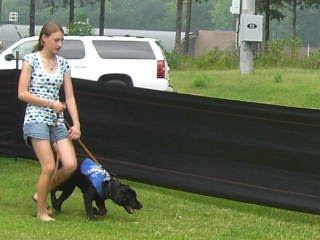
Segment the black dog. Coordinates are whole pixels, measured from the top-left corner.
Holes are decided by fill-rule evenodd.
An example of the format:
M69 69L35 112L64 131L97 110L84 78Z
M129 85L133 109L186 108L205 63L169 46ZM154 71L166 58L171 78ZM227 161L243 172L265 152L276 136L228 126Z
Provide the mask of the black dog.
M98 165L89 167L89 173L84 173L84 165L93 163L92 159L86 159L78 163L78 167L71 177L51 192L51 198L52 206L57 212L61 212L61 207L63 203L73 192L76 186L82 190L87 217L91 220L95 220L95 215L102 216L106 214L107 210L105 206L105 200L110 199L118 205L124 207L127 212L131 215L137 209L142 209L142 204L137 199L136 192L127 185L123 184L115 177L110 175ZM102 170L105 174L104 179L100 180L92 181L92 173L95 177L97 172ZM57 199L56 194L57 191L63 191ZM93 201L95 201L97 208L93 207Z

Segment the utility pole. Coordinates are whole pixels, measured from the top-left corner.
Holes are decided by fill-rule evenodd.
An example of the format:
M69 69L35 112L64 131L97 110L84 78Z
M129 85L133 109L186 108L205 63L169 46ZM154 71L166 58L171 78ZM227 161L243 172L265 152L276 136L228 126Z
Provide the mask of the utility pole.
M1 20L2 16L1 18L2 14L2 0L0 0L0 22L1 24Z
M246 41L241 41L240 44L240 72L243 74L248 74L253 72L254 70L254 61L253 47L255 43ZM242 0L241 15L242 16L246 14L250 14L254 15L255 13L255 0Z

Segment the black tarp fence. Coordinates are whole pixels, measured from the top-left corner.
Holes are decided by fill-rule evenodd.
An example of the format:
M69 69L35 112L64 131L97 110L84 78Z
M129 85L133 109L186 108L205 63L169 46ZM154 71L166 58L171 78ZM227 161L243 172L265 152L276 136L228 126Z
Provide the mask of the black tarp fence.
M210 98L142 89L123 89L109 88L102 84L73 78L75 93L79 110L83 135L82 140L107 169L125 178L167 187L235 200L319 214L320 210L320 153L319 146L320 124L320 112L316 110L286 107ZM31 150L24 145L21 129L25 105L17 101L17 84L19 71L11 71L0 71L0 108L1 112L0 155L3 156L35 158ZM86 156L78 144L75 144L80 159Z

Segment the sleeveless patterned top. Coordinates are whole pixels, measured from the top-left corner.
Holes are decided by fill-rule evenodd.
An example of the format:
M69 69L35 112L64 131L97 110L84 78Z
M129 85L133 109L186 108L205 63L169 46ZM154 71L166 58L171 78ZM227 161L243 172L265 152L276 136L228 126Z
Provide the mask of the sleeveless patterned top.
M30 82L28 91L32 94L41 98L48 100L55 101L59 100L59 92L60 88L63 83L64 76L70 72L70 66L67 60L60 56L56 56L58 65L57 70L53 73L47 73L42 65L41 61L41 57L39 52L35 52L27 55L24 58L25 61L29 63L32 69ZM24 121L24 125L28 124L39 123L44 123L48 125L52 126L57 122L57 125L61 125L65 123L64 122L63 114L59 117L57 121L57 115L53 110L48 107L43 107L30 104L27 104Z

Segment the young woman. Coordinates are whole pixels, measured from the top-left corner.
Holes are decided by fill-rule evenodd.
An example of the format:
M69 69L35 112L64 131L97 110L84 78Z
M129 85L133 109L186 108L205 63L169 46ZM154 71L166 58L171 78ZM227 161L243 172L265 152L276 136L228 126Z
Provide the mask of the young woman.
M44 25L40 33L38 44L36 46L33 53L26 55L23 62L18 88L18 98L27 103L23 127L23 133L25 141L32 144L33 149L41 165L41 171L37 185L37 192L32 196L33 200L37 202L37 218L43 221L54 221L55 219L50 216L52 213L47 207L47 199L49 191L68 178L77 167L77 163L75 151L71 140L79 139L81 134L77 106L74 96L73 87L70 74L70 67L67 60L57 55L62 46L64 38L64 32L61 26L56 23L50 22ZM72 125L68 131L66 128L63 115L64 108L67 108L72 120ZM59 89L63 85L66 103L59 101ZM62 167L55 172L55 152L61 161Z

